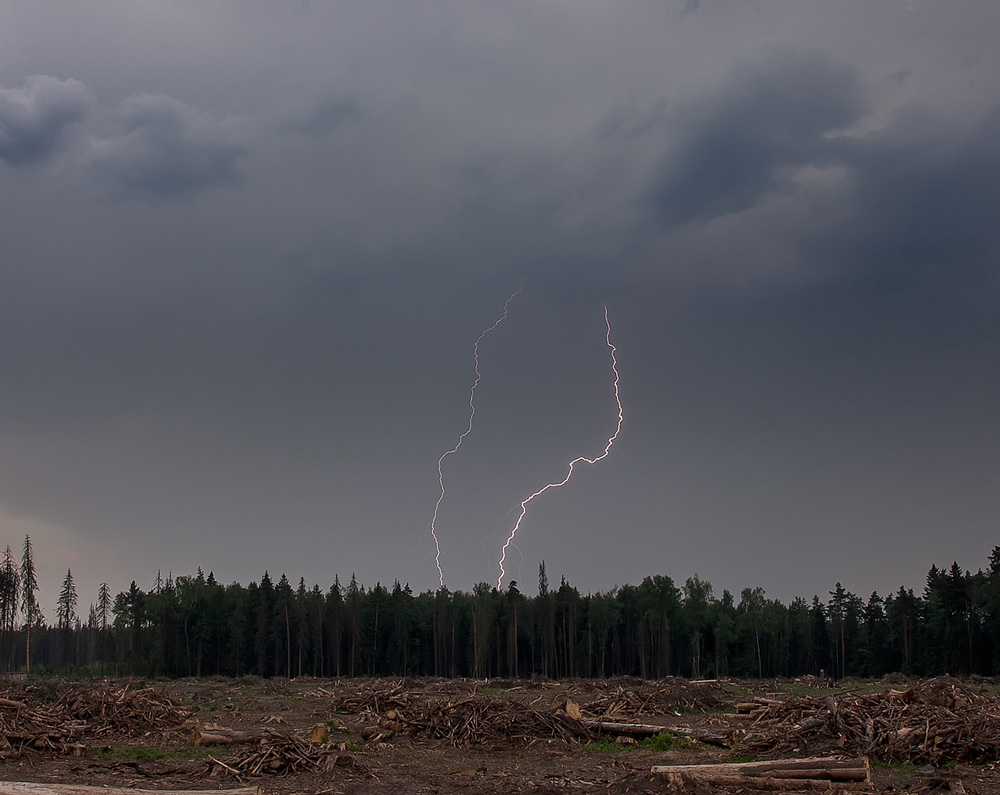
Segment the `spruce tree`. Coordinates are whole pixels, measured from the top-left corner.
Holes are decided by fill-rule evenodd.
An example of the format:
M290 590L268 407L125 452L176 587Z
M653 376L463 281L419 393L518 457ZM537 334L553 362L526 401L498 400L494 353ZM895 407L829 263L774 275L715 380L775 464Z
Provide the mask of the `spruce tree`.
M20 573L21 597L21 609L24 620L25 634L25 655L26 673L30 675L31 649L31 629L42 621L42 615L37 600L38 585L33 557L33 547L30 536L26 534L23 548Z

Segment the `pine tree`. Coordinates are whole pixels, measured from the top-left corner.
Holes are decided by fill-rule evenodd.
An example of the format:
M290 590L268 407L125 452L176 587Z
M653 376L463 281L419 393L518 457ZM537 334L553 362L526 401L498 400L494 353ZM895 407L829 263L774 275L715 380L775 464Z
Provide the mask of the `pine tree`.
M20 576L21 582L21 609L24 620L25 634L25 662L26 671L30 676L31 648L31 629L42 621L42 614L37 601L37 595L38 586L33 555L33 546L29 535L25 535L21 564Z
M71 661L73 626L77 619L76 610L78 598L71 570L68 568L57 604L57 626L61 631L63 642L63 666L68 667Z
M6 548L2 564L0 564L0 634L2 638L0 645L0 658L4 667L9 670L13 661L13 639L18 613L20 594L20 573L9 545Z

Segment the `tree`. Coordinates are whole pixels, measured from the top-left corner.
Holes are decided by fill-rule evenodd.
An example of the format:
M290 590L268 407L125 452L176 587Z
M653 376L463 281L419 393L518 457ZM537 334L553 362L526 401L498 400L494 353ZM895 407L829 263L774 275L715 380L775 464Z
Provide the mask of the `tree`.
M107 630L112 613L113 605L110 590L107 582L102 582L99 587L96 609L96 616L97 624L99 629L101 669L103 674L103 665L106 654L107 638Z
M757 665L757 678L763 678L763 657L761 643L761 632L763 624L766 601L764 590L758 586L757 588L744 588L741 592L741 600L737 608L738 613L742 621L744 632L748 637L752 636L753 640L752 647L754 651Z
M702 678L701 663L703 630L708 620L712 598L712 588L711 584L700 579L697 574L685 581L684 590L683 616L690 636L692 676L697 679Z
M3 561L0 565L0 659L4 668L8 670L12 667L13 659L13 643L21 593L20 588L20 573L9 544L3 556Z
M24 620L25 634L25 663L26 671L30 676L31 650L31 630L42 621L42 614L37 601L37 595L38 586L33 555L33 547L30 537L26 533L22 555L20 576L21 584L21 609Z
M72 644L72 635L73 625L77 618L76 611L78 599L71 570L69 568L62 586L57 604L57 627L61 632L63 641L62 648L63 666L67 667L71 664Z

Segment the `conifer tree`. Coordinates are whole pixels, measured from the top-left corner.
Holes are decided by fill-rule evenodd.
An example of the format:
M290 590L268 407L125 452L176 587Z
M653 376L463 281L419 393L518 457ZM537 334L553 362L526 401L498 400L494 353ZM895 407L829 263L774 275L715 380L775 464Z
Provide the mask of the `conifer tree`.
M68 667L71 661L73 634L73 628L76 621L76 609L78 598L71 570L68 568L57 604L57 626L61 633L63 640L63 665Z
M38 585L33 557L33 547L30 536L26 534L23 548L20 573L21 595L21 611L24 619L25 635L25 663L26 673L30 675L31 651L31 629L42 621L42 615L37 600Z

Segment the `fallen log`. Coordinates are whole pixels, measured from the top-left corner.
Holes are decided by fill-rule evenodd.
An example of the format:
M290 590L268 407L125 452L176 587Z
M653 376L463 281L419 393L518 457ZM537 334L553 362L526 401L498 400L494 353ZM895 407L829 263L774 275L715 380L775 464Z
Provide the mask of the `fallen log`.
M264 730L243 731L211 726L213 727L196 727L193 732L195 745L229 745L260 742L264 735Z
M743 790L747 789L769 791L791 791L799 793L808 790L815 790L824 792L853 793L861 794L870 792L870 785L865 785L860 782L849 782L827 781L815 779L785 779L765 777L720 776L709 781L702 779L691 779L681 774L670 774L666 776L668 789L686 792L688 783L710 784L716 786L728 786L737 787ZM858 787L864 786L864 790Z
M725 734L709 730L686 727L668 726L584 719L580 721L586 727L605 733L611 733L635 737L649 737L666 732L677 736L690 737L706 743L727 747L732 743L732 734Z
M0 795L207 795L211 792L215 795L262 795L261 787L249 787L225 790L157 790L63 784L55 784L20 782L0 782Z
M835 783L859 782L870 783L870 765L867 757L847 759L827 758L814 758L775 760L758 762L688 765L652 766L652 774L665 776L675 783L686 781L710 784L738 785L757 788L787 788L802 787L807 781L823 782L825 786ZM791 782L788 787L778 786L775 782ZM757 786L765 782L767 786Z

